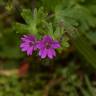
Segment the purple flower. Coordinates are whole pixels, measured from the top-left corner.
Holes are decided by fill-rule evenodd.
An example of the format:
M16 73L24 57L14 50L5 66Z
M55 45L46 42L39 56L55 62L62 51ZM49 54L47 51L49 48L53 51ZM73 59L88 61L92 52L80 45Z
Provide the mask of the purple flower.
M36 36L30 35L24 35L21 39L21 43L20 47L23 52L27 52L27 55L32 55L33 51L37 49L37 41L35 37Z
M56 57L56 54L55 49L60 47L60 45L58 41L54 41L50 36L44 36L42 40L40 41L39 42L37 46L39 50L39 56L41 56L41 58L46 58L48 56L51 60L55 55Z

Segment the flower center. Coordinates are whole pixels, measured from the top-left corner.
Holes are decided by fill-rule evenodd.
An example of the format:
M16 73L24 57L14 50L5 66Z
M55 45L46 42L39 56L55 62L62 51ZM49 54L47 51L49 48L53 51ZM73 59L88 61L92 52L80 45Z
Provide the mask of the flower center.
M29 43L30 46L34 46L35 45L35 41L34 43L33 41Z
M51 46L52 45L47 42L45 45L48 50Z

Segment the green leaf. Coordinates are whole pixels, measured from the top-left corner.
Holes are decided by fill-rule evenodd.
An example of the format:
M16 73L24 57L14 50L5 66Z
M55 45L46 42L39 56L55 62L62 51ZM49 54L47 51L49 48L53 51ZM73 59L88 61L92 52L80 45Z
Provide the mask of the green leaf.
M27 24L30 24L33 20L32 15L33 17L32 11L29 9L23 9L21 13L21 15Z
M14 30L15 28L17 34L18 33L26 33L27 32L28 34L28 26L24 24L19 23L15 23L13 27Z
M81 36L79 36L73 41L75 45L75 46L80 54L84 55L83 56L89 64L95 68L96 68L96 50L95 52L94 47L93 49L89 41L87 41L85 37Z
M88 91L87 92L84 88L80 88L80 92L81 91L83 96L91 96Z
M95 96L96 95L92 86L86 74L85 77L85 82L87 86L88 90L89 91L91 96Z
M94 44L96 44L96 32L88 32L90 33L86 34L87 38Z

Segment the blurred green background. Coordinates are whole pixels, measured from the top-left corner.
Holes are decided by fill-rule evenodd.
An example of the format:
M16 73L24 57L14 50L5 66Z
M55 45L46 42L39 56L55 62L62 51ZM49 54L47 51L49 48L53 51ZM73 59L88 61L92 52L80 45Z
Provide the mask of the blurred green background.
M0 96L53 96L96 96L96 0L0 0ZM44 12L50 14L54 15L54 18L50 16L49 18L51 18L48 22L58 23L62 25L62 21L64 23L63 27L64 27L69 37L69 41L70 46L67 48L62 47L62 49L55 59L51 60L45 59L46 60L41 60L40 58L35 55L29 57L25 54L21 52L19 47L20 43L20 37L24 34L26 30L23 24L27 24L25 19L26 17L30 18L31 17L27 14L24 16L21 15L22 11L22 9L30 9L33 13L35 8L39 9L39 8L43 7L44 8ZM64 42L63 46L68 46L68 43ZM37 15L38 19L42 19L42 15L41 17ZM36 30L40 30L39 26Z

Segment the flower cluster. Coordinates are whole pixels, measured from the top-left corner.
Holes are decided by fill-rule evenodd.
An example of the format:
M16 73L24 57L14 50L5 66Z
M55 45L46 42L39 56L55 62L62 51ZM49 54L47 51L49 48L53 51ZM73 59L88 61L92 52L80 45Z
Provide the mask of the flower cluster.
M21 43L20 47L23 52L27 52L27 55L32 55L33 51L34 51L38 49L39 49L39 56L42 58L46 58L47 57L51 59L55 56L56 56L55 48L56 49L60 47L60 46L59 42L55 40L52 39L52 37L47 35L42 38L41 40L37 41L38 40L34 37L36 36L30 35L24 35L21 39Z

